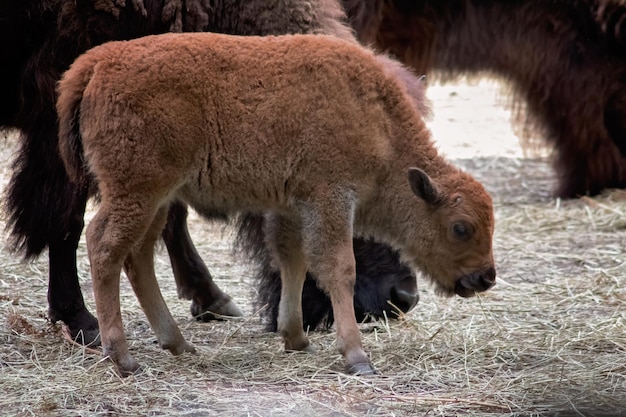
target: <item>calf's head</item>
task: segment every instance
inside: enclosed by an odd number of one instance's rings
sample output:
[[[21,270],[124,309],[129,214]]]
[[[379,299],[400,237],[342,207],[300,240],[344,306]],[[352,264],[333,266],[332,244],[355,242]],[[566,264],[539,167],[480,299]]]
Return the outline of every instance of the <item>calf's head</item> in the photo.
[[[425,172],[413,167],[409,171],[409,183],[414,194],[427,204],[422,223],[427,227],[413,241],[414,248],[409,247],[408,251],[415,254],[420,253],[419,259],[412,260],[435,284],[438,293],[450,296],[455,294],[464,297],[471,297],[477,292],[485,291],[494,285],[496,276],[492,247],[492,240],[494,229],[494,216],[491,198],[482,185],[469,175],[460,171],[456,171],[443,177],[435,184]]]

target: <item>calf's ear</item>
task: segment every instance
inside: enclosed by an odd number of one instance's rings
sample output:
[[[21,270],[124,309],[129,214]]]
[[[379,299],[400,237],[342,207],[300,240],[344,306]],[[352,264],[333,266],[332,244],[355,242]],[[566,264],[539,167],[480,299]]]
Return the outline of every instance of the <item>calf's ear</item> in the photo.
[[[418,168],[408,168],[408,179],[413,193],[424,200],[429,204],[436,205],[443,199],[435,184],[425,172]]]

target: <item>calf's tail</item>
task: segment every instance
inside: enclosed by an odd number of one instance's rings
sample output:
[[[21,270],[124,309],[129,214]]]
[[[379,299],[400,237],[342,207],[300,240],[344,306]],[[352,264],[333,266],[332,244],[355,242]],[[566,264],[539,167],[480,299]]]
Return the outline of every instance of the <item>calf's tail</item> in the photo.
[[[58,96],[56,105],[59,124],[59,152],[69,179],[82,189],[89,188],[89,175],[86,167],[80,131],[80,124],[81,108],[84,92],[93,75],[96,61],[84,56],[76,61],[65,73],[57,85]]]

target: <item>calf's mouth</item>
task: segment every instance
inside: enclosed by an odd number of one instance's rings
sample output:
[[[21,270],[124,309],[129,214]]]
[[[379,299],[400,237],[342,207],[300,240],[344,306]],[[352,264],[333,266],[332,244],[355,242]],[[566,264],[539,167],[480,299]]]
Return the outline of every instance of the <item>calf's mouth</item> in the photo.
[[[458,295],[465,298],[474,296],[478,292],[483,292],[489,289],[495,285],[496,275],[495,267],[489,267],[489,268],[471,273],[463,276],[456,281],[454,292]]]

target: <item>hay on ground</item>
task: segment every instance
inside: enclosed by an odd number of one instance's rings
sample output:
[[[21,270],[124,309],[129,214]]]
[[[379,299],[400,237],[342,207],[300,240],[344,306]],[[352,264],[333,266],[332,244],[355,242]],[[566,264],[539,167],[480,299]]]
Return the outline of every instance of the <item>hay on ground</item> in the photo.
[[[131,351],[144,367],[141,374],[121,380],[113,371],[113,366],[92,350],[64,342],[60,324],[52,325],[46,320],[47,257],[25,265],[5,251],[0,256],[0,409],[4,415],[62,415],[363,416],[463,415],[468,416],[565,415],[626,415],[626,191],[612,191],[598,197],[562,202],[551,197],[552,171],[546,159],[486,157],[454,160],[482,181],[494,197],[497,223],[495,245],[499,281],[494,289],[474,299],[438,298],[427,282],[421,282],[421,300],[417,307],[400,320],[361,325],[364,343],[380,376],[354,377],[341,373],[343,362],[334,345],[334,331],[310,334],[319,351],[316,355],[284,353],[279,336],[265,332],[251,305],[253,291],[250,268],[230,255],[230,230],[192,218],[190,225],[193,238],[219,285],[231,295],[246,314],[245,320],[199,324],[190,318],[187,301],[179,301],[165,252],[160,251],[156,264],[162,291],[185,336],[198,348],[199,354],[174,357],[160,349],[127,282],[122,283],[123,320]],[[95,311],[83,240],[78,258],[83,290],[91,311]]]

